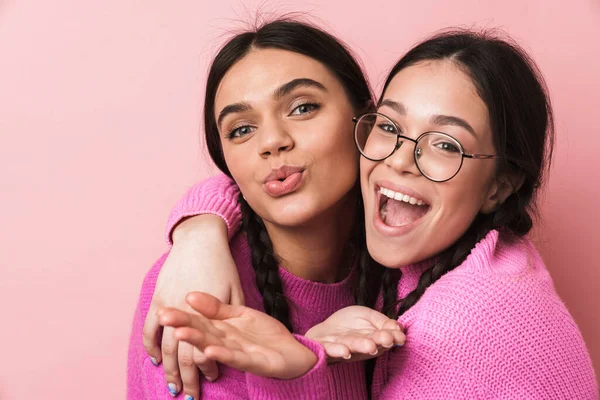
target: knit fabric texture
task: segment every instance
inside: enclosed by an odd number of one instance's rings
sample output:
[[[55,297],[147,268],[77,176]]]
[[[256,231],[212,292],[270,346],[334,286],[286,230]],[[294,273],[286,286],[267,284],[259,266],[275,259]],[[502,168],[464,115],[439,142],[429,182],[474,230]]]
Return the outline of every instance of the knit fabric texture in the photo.
[[[539,254],[528,240],[517,239],[492,230],[473,250],[463,264],[446,274],[427,289],[421,299],[398,320],[406,330],[407,340],[405,346],[392,349],[377,359],[372,387],[372,399],[598,399],[598,386],[589,355],[579,329],[555,290],[550,276]],[[323,350],[317,343],[306,340],[306,345],[319,356],[319,362],[308,374],[296,380],[284,381],[260,378],[261,393],[255,393],[242,384],[227,386],[222,398],[234,398],[239,393],[256,398],[277,398],[287,393],[287,398],[323,399],[334,398],[357,399],[364,398],[364,381],[356,382],[363,370],[336,370],[326,366]],[[237,200],[238,188],[231,179],[222,175],[194,186],[178,204],[172,213],[167,227],[168,237],[176,223],[184,216],[210,213],[220,215],[227,224],[230,238],[240,227],[241,215]],[[145,363],[138,375],[130,373],[130,386],[148,387],[155,385],[154,393],[168,394],[161,367],[153,367],[141,345],[141,330],[158,271],[164,259],[160,259],[145,279],[136,315],[130,348],[136,348],[134,341],[140,341],[135,363]],[[342,297],[340,293],[324,302],[318,290],[300,289],[322,285],[296,279],[298,289],[286,294],[301,301],[302,309],[309,311],[303,323],[296,307],[292,306],[294,329],[300,334],[338,308],[352,303],[350,286]],[[403,298],[415,288],[421,274],[432,262],[427,261],[402,268],[403,275],[399,285],[398,298]],[[252,274],[248,255],[238,239],[231,244],[234,257],[248,258],[241,266],[240,273]],[[248,305],[262,311],[262,303],[254,288],[244,288]],[[281,270],[283,280],[288,291],[292,275]],[[213,384],[202,382],[203,392],[219,385],[219,381]],[[231,375],[241,376],[239,372],[220,368]],[[320,311],[325,306],[328,310],[316,317],[311,313]],[[242,274],[242,283],[253,279]],[[129,397],[134,398],[170,398],[159,397]],[[130,350],[130,368],[133,354]]]
[[[279,274],[282,281],[284,295],[288,301],[290,309],[290,319],[296,339],[313,351],[317,355],[318,361],[311,371],[301,377],[291,380],[282,380],[247,374],[223,365],[219,365],[219,378],[212,384],[201,377],[201,388],[202,398],[211,399],[367,399],[364,370],[364,362],[327,366],[323,348],[318,344],[301,336],[313,326],[321,322],[339,309],[354,304],[353,288],[356,277],[354,270],[342,281],[332,284],[313,282],[299,278],[280,267]],[[142,336],[143,325],[148,312],[158,275],[167,255],[158,260],[145,277],[134,319],[129,348],[128,363],[128,399],[171,399],[161,364],[157,367],[153,365],[143,347]],[[247,306],[264,312],[263,301],[255,283],[255,274],[251,263],[250,248],[244,235],[240,233],[234,236],[230,244],[234,260],[238,268]],[[202,202],[197,201],[192,203],[204,210]],[[185,399],[182,391],[176,398]],[[212,197],[211,204],[220,206]],[[222,215],[230,215],[227,210]]]

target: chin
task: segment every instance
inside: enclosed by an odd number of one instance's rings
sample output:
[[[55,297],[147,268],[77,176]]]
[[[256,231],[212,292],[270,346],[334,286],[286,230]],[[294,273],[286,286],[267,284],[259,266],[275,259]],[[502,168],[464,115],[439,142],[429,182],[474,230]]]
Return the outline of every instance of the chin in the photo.
[[[297,204],[289,204],[291,205],[279,208],[276,213],[271,214],[270,218],[271,222],[277,225],[289,227],[294,227],[303,225],[309,222],[319,215],[314,208],[307,205]]]

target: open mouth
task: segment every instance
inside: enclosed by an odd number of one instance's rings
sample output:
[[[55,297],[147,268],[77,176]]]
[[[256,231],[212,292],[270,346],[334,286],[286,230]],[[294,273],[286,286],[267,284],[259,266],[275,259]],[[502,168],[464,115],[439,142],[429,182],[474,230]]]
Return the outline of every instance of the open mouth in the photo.
[[[407,226],[422,218],[430,210],[430,205],[423,200],[418,198],[382,187],[378,189],[379,195],[379,212],[381,220],[384,224],[393,227],[402,227]]]

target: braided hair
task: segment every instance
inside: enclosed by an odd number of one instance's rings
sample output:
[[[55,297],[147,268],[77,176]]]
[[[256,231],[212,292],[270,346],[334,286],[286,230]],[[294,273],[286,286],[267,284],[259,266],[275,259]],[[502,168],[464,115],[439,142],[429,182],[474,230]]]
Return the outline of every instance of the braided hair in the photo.
[[[383,312],[391,318],[401,315],[417,303],[427,288],[447,273],[463,263],[477,243],[485,237],[489,231],[496,229],[507,239],[522,237],[531,230],[536,213],[535,199],[547,173],[551,159],[554,139],[554,126],[552,109],[545,82],[533,60],[518,45],[491,32],[476,32],[465,30],[454,30],[440,33],[414,47],[392,68],[383,90],[383,94],[394,76],[403,69],[421,62],[440,60],[447,60],[453,62],[469,75],[481,98],[487,106],[495,148],[500,158],[497,167],[498,174],[513,174],[523,178],[523,184],[490,214],[479,214],[464,234],[452,245],[437,256],[433,265],[422,273],[415,289],[402,299],[397,300],[397,288],[401,274],[400,270],[387,269],[382,276]]]
[[[218,88],[223,78],[233,65],[254,49],[281,49],[308,56],[324,65],[341,83],[350,102],[355,110],[362,111],[372,106],[372,92],[359,64],[345,45],[333,36],[307,23],[282,18],[235,35],[221,49],[215,57],[210,67],[207,81],[204,108],[204,121],[205,139],[210,156],[218,168],[231,178],[231,173],[226,165],[215,115],[215,99]],[[256,274],[256,284],[263,298],[265,312],[277,319],[290,330],[289,307],[282,291],[282,285],[278,272],[278,261],[263,221],[248,204],[241,195],[239,199],[242,212],[242,229],[246,234],[251,251],[252,264]],[[352,241],[358,251],[359,258],[368,259],[361,254],[366,252],[364,243],[363,222],[364,217],[362,206],[357,206],[357,212]],[[362,302],[373,301],[372,289],[367,290],[366,288],[357,289],[357,299]],[[362,283],[377,290],[376,284],[371,283],[372,279],[365,279],[366,273],[360,273]],[[367,264],[361,262],[358,269]]]

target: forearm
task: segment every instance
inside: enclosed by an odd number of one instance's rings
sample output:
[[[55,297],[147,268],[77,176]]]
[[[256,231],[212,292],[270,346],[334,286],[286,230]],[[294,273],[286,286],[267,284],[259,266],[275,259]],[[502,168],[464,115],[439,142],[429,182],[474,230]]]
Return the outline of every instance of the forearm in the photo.
[[[239,190],[235,182],[225,175],[221,174],[201,182],[193,186],[177,203],[170,214],[167,223],[166,235],[167,243],[171,246],[173,243],[174,235],[181,226],[183,220],[196,219],[191,217],[207,214],[218,216],[225,224],[227,228],[226,232],[226,236],[229,240],[241,228],[241,212],[238,201]]]

